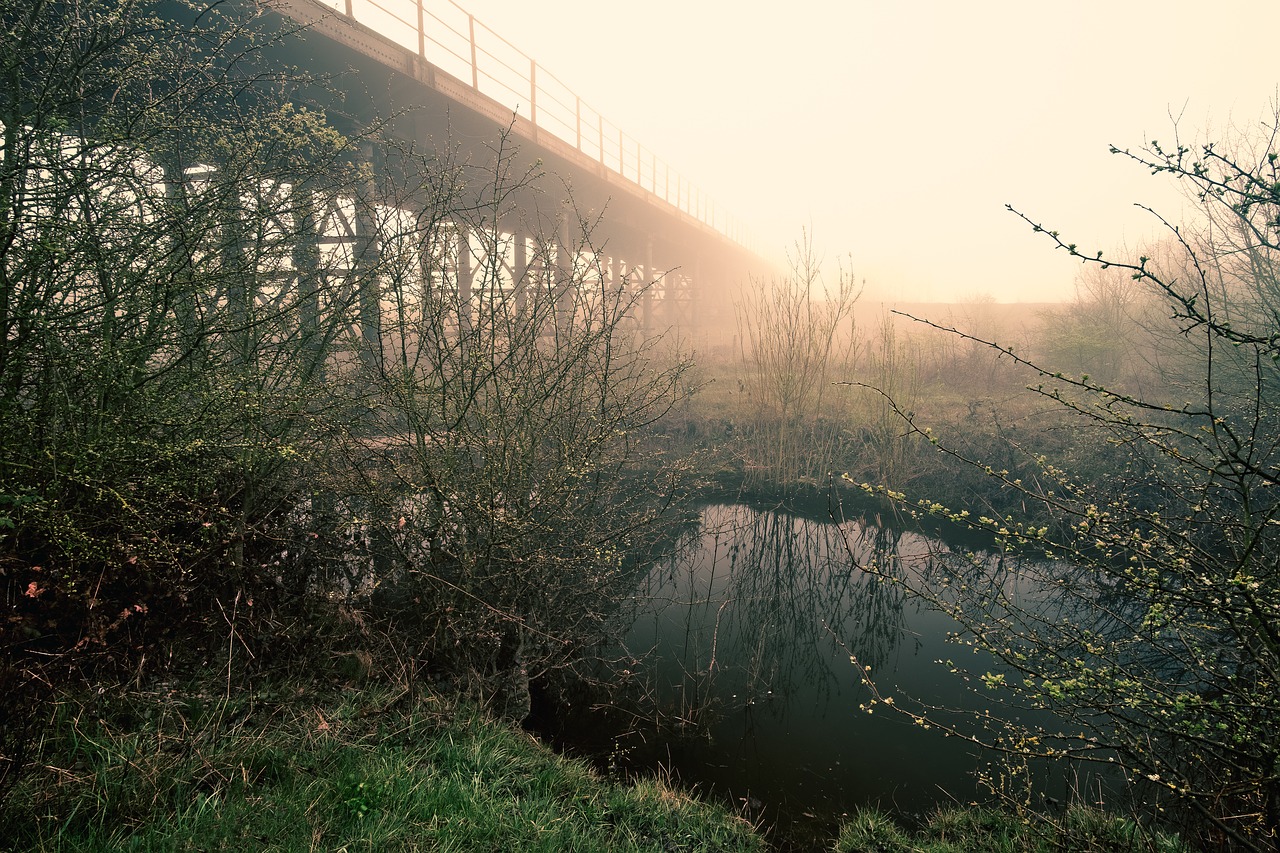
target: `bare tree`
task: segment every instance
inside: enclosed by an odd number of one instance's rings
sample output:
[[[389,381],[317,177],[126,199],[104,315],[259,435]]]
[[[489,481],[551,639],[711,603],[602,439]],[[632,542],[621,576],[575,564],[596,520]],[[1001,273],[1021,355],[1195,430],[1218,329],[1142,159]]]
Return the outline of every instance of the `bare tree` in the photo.
[[[288,77],[260,53],[284,33],[217,5],[183,23],[147,4],[99,0],[70,4],[0,0],[0,69],[6,80],[0,99],[0,580],[9,609],[0,629],[0,686],[8,713],[0,714],[0,780],[21,762],[32,701],[84,674],[128,671],[136,680],[215,645],[226,660],[227,688],[241,667],[266,667],[278,648],[325,660],[307,641],[355,610],[413,632],[384,634],[411,667],[429,665],[449,674],[534,675],[564,663],[611,628],[630,563],[678,478],[678,465],[659,471],[636,434],[681,395],[686,360],[635,336],[636,282],[612,280],[562,185],[523,166],[503,138],[494,163],[468,163],[448,150],[422,154],[375,123],[356,137],[343,136],[301,94],[322,82]]]
[[[1076,275],[1075,298],[1065,306],[1045,312],[1039,343],[1040,355],[1045,361],[1074,374],[1084,374],[1107,386],[1132,389],[1143,377],[1151,356],[1143,347],[1149,342],[1144,334],[1145,313],[1151,302],[1149,290],[1126,270],[1118,267],[1087,266]],[[976,334],[980,339],[994,340],[988,335]]]
[[[990,534],[1001,557],[959,554],[932,576],[909,581],[912,590],[950,612],[966,629],[960,640],[992,655],[997,665],[974,676],[1008,703],[1052,710],[1061,725],[1030,729],[1008,720],[984,737],[973,730],[959,732],[1015,755],[1094,761],[1118,769],[1153,806],[1160,804],[1207,848],[1272,850],[1280,838],[1280,690],[1280,543],[1276,492],[1280,447],[1280,346],[1275,313],[1269,312],[1272,265],[1280,255],[1280,178],[1275,117],[1241,146],[1151,144],[1141,152],[1120,152],[1153,171],[1187,182],[1206,209],[1205,230],[1168,225],[1183,262],[1157,264],[1149,257],[1119,261],[1091,254],[1023,216],[1061,249],[1110,275],[1119,269],[1166,307],[1168,338],[1186,348],[1185,368],[1140,395],[1084,374],[1067,374],[993,342],[977,341],[1039,376],[1033,391],[1060,405],[1080,433],[1097,436],[1098,462],[1037,457],[1035,474],[1015,476],[969,457],[961,460],[986,470],[996,487],[1019,496],[1025,510],[986,517],[900,497],[918,514],[942,514]],[[959,458],[948,442],[899,407],[906,427]],[[927,725],[934,712],[900,701],[894,705]],[[1229,248],[1219,237],[1236,235]]]
[[[849,368],[855,359],[858,342],[854,334],[853,308],[862,291],[850,271],[841,269],[833,286],[824,280],[821,260],[807,232],[791,254],[791,274],[781,280],[756,280],[737,309],[743,362],[750,370],[750,409],[746,419],[752,433],[752,470],[778,483],[802,478],[823,478],[829,473],[845,412],[831,379]]]

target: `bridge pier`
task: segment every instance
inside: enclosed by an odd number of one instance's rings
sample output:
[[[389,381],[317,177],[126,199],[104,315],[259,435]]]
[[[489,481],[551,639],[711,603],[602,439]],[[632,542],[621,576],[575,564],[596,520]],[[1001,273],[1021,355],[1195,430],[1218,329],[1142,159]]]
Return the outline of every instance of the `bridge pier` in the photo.
[[[327,354],[321,329],[321,312],[320,295],[323,286],[320,255],[320,225],[315,203],[310,190],[294,190],[300,196],[298,216],[299,235],[293,246],[291,258],[294,270],[293,286],[297,288],[301,297],[300,328],[303,356],[306,361],[305,369],[308,380],[318,382],[324,379]]]
[[[652,334],[654,327],[654,305],[656,288],[661,284],[654,273],[654,243],[652,234],[646,234],[644,238],[643,255],[643,264],[640,285],[643,289],[642,297],[642,320],[641,327],[643,332],[646,336]]]
[[[470,231],[463,225],[456,228],[453,234],[452,241],[456,255],[456,290],[453,301],[456,306],[459,334],[466,334],[472,330],[472,306],[474,275],[474,259]]]
[[[382,244],[376,208],[378,193],[375,176],[381,169],[383,160],[370,140],[362,140],[358,149],[359,166],[364,167],[364,175],[355,197],[354,238],[351,272],[354,280],[360,283],[361,291],[358,297],[361,338],[361,356],[368,368],[375,369],[380,365],[382,350],[382,293],[377,272],[382,262]]]

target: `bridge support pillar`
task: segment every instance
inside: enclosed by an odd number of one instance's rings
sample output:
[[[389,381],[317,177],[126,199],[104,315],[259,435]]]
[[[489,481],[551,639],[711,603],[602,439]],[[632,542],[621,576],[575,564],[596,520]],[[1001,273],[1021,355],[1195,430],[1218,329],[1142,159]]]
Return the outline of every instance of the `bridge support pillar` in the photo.
[[[642,295],[642,329],[646,337],[652,334],[654,323],[654,295],[657,284],[654,272],[654,265],[653,261],[654,249],[652,235],[648,235],[645,240],[644,252],[643,275],[640,283],[644,289]]]
[[[366,140],[360,144],[359,157],[367,171],[367,176],[359,188],[359,198],[355,199],[354,246],[351,272],[353,280],[360,289],[358,299],[362,349],[361,356],[367,367],[377,369],[382,355],[381,292],[378,271],[381,266],[381,248],[375,211],[376,185],[373,176],[377,167],[375,161],[376,153],[372,142]]]
[[[625,314],[622,319],[623,327],[630,330],[635,328],[635,320],[633,312],[633,306],[629,304],[629,296],[626,291],[626,283],[622,274],[622,263],[615,248],[608,259],[607,270],[608,280],[607,284],[608,292],[615,294],[620,303],[620,307],[625,309]]]
[[[555,302],[555,320],[557,329],[567,329],[574,319],[575,296],[573,289],[577,283],[574,280],[575,259],[573,255],[577,250],[570,237],[568,210],[561,210],[558,216],[555,246],[555,265],[552,283]]]
[[[292,251],[294,274],[293,284],[299,297],[300,309],[300,336],[307,380],[314,382],[324,381],[327,354],[321,329],[320,306],[320,292],[323,284],[320,266],[319,224],[315,201],[310,190],[294,190],[303,194],[296,204],[297,209],[296,218],[298,233]]]
[[[530,273],[530,263],[528,253],[530,239],[517,224],[513,233],[512,295],[516,314],[523,316],[527,309],[528,287],[528,280]]]
[[[456,276],[457,280],[456,307],[460,334],[470,332],[472,322],[472,305],[474,274],[474,260],[471,247],[470,234],[466,226],[457,226],[453,240],[457,255],[457,267]]]

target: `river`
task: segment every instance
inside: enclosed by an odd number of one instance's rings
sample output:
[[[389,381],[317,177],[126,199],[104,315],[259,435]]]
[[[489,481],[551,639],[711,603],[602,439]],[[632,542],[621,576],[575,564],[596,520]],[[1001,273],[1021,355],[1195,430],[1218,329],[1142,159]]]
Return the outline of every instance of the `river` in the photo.
[[[864,711],[873,696],[858,669],[869,672],[881,700],[892,697],[894,707],[911,707],[914,701],[961,712],[944,716],[965,732],[977,731],[972,714],[990,712],[1005,719],[1018,712],[996,706],[980,681],[963,675],[994,670],[993,662],[948,638],[960,628],[952,619],[915,599],[889,578],[916,578],[945,569],[952,550],[938,538],[865,519],[832,523],[824,506],[798,510],[718,502],[702,507],[698,524],[683,534],[673,555],[654,564],[639,592],[639,614],[624,643],[637,661],[648,707],[655,708],[653,726],[637,725],[611,734],[611,765],[623,769],[668,773],[684,784],[733,802],[746,814],[788,837],[830,838],[841,817],[864,805],[877,805],[908,820],[949,802],[970,802],[989,795],[976,776],[981,772],[1000,774],[999,760],[963,739],[920,724],[882,702]],[[1038,794],[1066,798],[1062,775],[1038,782]]]

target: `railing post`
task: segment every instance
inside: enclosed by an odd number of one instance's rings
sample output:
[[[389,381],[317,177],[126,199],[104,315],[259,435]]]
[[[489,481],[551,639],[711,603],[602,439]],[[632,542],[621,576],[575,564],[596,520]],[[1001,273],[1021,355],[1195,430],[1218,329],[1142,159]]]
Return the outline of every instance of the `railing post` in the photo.
[[[579,151],[582,147],[582,132],[581,109],[581,97],[575,94],[575,115],[576,137],[576,146]]]
[[[418,53],[420,58],[426,59],[425,45],[426,41],[425,30],[424,0],[417,0],[416,6],[417,10],[418,40]]]
[[[475,34],[475,22],[474,15],[469,13],[468,19],[472,81],[473,89],[479,90],[478,79],[477,48]]]
[[[353,0],[345,0],[345,14],[349,17],[354,17],[353,10]]]

